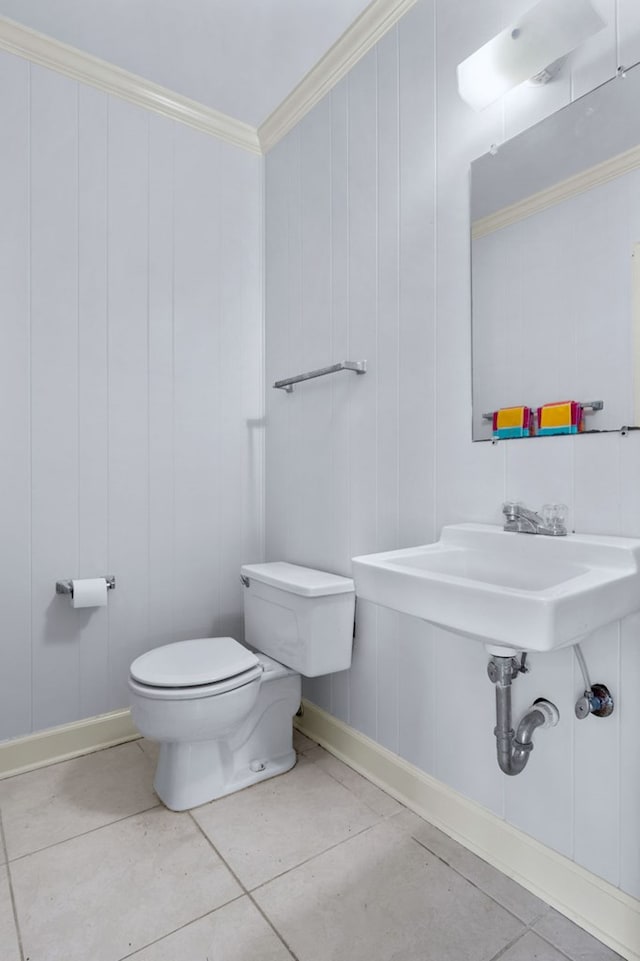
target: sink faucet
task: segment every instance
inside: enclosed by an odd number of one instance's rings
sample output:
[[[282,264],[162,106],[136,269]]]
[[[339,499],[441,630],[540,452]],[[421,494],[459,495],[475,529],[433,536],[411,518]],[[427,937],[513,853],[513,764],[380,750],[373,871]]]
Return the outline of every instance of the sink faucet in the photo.
[[[566,520],[567,506],[559,504],[550,504],[543,507],[540,514],[531,510],[518,502],[505,502],[502,511],[506,518],[504,530],[510,532],[515,532],[553,536],[563,536],[567,534]]]

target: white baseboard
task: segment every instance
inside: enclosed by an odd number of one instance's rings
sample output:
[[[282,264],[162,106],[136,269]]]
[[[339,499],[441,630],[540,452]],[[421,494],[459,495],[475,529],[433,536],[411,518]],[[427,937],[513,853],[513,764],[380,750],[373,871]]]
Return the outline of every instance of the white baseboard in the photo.
[[[141,736],[134,726],[128,708],[45,730],[34,734],[0,743],[0,779],[8,777],[135,739]]]
[[[640,961],[640,902],[515,828],[486,809],[466,798],[316,706],[305,700],[303,717],[294,719],[298,729],[419,815],[527,889],[630,961]]]

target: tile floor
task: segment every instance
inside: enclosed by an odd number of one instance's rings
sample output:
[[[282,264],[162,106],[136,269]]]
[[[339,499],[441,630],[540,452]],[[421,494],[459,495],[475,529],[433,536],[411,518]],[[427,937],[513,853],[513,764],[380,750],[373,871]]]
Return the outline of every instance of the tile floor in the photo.
[[[425,822],[303,736],[296,734],[299,763],[287,774],[186,813],[174,814],[160,805],[152,789],[155,745],[138,741],[0,781],[0,960],[7,961],[286,961],[600,961],[615,961],[616,955],[520,887]]]

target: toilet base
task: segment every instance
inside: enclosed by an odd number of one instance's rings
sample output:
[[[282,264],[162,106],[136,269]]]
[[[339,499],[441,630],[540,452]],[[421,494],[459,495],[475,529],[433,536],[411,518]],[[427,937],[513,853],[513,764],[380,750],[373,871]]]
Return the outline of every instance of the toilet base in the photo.
[[[192,744],[162,744],[154,781],[154,791],[169,810],[182,811],[193,808],[233,793],[247,787],[290,770],[296,764],[296,754],[293,749],[282,757],[257,762],[264,766],[254,771],[248,766],[233,772],[232,777],[225,777],[226,767],[221,759],[220,742],[211,741]]]
[[[292,744],[293,732],[292,719],[300,704],[301,676],[263,656],[264,672],[255,706],[237,729],[222,738],[198,740],[161,741],[154,787],[161,801],[171,810],[183,811],[225,796],[291,769],[297,760]]]

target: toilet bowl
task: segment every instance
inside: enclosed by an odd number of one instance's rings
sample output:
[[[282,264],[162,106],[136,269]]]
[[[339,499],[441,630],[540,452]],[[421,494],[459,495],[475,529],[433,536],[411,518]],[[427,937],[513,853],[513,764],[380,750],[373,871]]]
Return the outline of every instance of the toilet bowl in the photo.
[[[279,562],[243,567],[245,630],[250,648],[229,637],[201,638],[175,642],[145,653],[131,664],[129,679],[132,718],[142,735],[161,743],[154,783],[155,791],[166,806],[175,811],[189,809],[291,769],[297,759],[292,744],[292,720],[301,700],[301,672],[310,677],[350,667],[355,596],[351,579]]]
[[[297,760],[292,746],[291,719],[298,708],[301,695],[300,676],[265,656],[259,657],[230,637],[197,639],[167,645],[144,655],[132,664],[129,682],[131,709],[134,722],[144,736],[161,743],[154,784],[156,792],[167,808],[178,811],[194,807],[290,769]],[[178,664],[183,654],[189,657],[201,656],[218,678],[208,683],[187,684],[194,676],[177,670],[173,684],[165,668],[156,671],[157,663],[164,665],[168,659]],[[220,675],[234,668],[224,666],[235,649],[237,659],[251,666],[224,679]],[[199,670],[199,680],[208,672]]]

